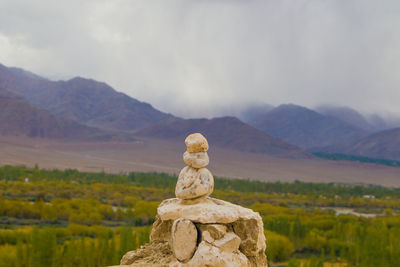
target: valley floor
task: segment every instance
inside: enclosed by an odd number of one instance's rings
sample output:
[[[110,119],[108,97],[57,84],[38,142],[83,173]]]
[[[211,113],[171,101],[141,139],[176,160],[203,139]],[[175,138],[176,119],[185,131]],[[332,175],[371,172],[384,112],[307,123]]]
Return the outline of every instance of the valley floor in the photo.
[[[66,169],[71,168],[83,171],[103,171],[113,173],[136,171],[148,172],[149,171],[164,172],[176,175],[184,165],[182,158],[182,154],[185,150],[184,144],[144,138],[131,143],[111,142],[87,142],[83,143],[13,137],[0,137],[0,165],[20,165],[33,166],[37,164],[42,168],[49,168]],[[343,161],[331,161],[314,158],[306,159],[300,159],[278,158],[265,155],[248,153],[216,148],[211,146],[209,153],[210,159],[209,169],[215,176],[251,179],[265,181],[280,181],[287,182],[298,180],[312,182],[330,182],[364,184],[374,184],[388,186],[400,187],[400,168],[371,164]]]

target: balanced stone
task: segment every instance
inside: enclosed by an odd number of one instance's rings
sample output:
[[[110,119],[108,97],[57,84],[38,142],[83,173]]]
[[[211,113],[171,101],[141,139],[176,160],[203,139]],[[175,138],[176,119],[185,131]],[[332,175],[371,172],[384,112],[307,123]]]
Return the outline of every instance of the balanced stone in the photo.
[[[202,134],[198,133],[193,133],[195,134],[191,134],[185,139],[185,143],[187,147],[187,151],[190,153],[205,152],[208,150],[208,143],[206,139]]]
[[[206,167],[209,163],[209,158],[207,152],[204,152],[190,153],[186,151],[183,155],[183,159],[185,163],[186,164],[191,167],[199,169],[200,168]]]
[[[214,187],[214,182],[213,177],[211,173],[208,169],[204,168],[197,169],[189,166],[184,167],[179,174],[178,180],[175,191],[176,197],[183,200],[192,200],[202,198],[209,196],[212,192]]]

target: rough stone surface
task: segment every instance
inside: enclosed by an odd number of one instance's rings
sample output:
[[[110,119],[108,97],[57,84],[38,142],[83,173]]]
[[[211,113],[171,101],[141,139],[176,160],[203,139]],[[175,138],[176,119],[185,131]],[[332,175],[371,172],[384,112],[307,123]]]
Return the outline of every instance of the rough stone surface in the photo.
[[[152,230],[150,236],[150,242],[158,242],[165,241],[170,242],[171,240],[171,231],[173,223],[173,221],[171,220],[164,221],[160,219],[158,215],[157,214],[155,222],[153,224]]]
[[[190,153],[186,151],[183,155],[183,159],[186,165],[190,166],[191,167],[199,169],[200,168],[206,167],[209,163],[209,158],[207,152],[204,152]]]
[[[175,191],[176,196],[181,199],[188,200],[196,199],[200,198],[204,198],[211,194],[213,190],[214,186],[214,182],[213,177],[211,173],[208,169],[204,168],[197,169],[189,166],[184,167],[179,174],[178,180]]]
[[[206,152],[208,149],[208,143],[206,139],[202,134],[198,133],[193,133],[195,134],[190,134],[185,140],[186,148],[187,146],[187,151],[190,153],[202,152]]]
[[[257,256],[260,251],[264,251],[266,246],[265,244],[265,240],[263,224],[261,219],[254,218],[246,220],[241,219],[236,221],[232,224],[234,232],[238,235],[241,240],[240,249],[246,256]]]
[[[267,259],[264,251],[260,251],[256,256],[247,256],[248,260],[249,259],[251,266],[252,267],[261,267],[267,266]]]
[[[230,267],[237,266],[244,267],[251,266],[249,261],[244,254],[238,251],[231,253],[223,251],[216,247],[206,242],[202,241],[199,245],[197,250],[193,257],[189,262],[185,263],[176,263],[170,266],[183,267]]]
[[[196,224],[197,227],[200,231],[202,235],[204,232],[208,232],[215,241],[215,239],[217,240],[221,238],[225,235],[227,231],[227,227],[225,225],[221,224]]]
[[[196,249],[197,245],[197,230],[194,224],[189,220],[180,218],[174,221],[172,228],[172,250],[175,256],[179,261],[184,262],[188,261],[193,255]]]
[[[231,232],[225,235],[220,239],[219,240],[215,240],[212,244],[219,248],[223,251],[230,253],[238,250],[241,242],[241,239],[235,234]]]
[[[201,234],[201,238],[202,242],[203,240],[209,243],[212,243],[216,240],[211,236],[210,232],[206,231],[203,231]]]
[[[169,266],[172,262],[176,261],[176,260],[171,251],[168,242],[161,242],[157,243],[153,243],[147,244],[134,251],[131,251],[125,254],[121,260],[120,265],[138,266],[154,266],[160,267]]]

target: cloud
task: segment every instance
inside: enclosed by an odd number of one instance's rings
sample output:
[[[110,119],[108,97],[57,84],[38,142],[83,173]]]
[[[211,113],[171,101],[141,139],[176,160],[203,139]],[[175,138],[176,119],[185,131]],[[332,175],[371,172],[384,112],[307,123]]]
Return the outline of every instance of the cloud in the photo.
[[[3,0],[0,4],[0,61],[6,65],[19,66],[52,78],[64,78],[80,75],[107,82],[115,88],[141,100],[146,101],[163,110],[183,116],[211,116],[252,103],[264,102],[276,105],[289,102],[310,106],[326,103],[352,106],[363,111],[387,111],[400,113],[400,75],[400,1],[383,1],[378,5],[371,0],[330,1],[310,0],[251,0],[207,0],[166,0],[60,1],[43,0],[39,2],[12,0]]]

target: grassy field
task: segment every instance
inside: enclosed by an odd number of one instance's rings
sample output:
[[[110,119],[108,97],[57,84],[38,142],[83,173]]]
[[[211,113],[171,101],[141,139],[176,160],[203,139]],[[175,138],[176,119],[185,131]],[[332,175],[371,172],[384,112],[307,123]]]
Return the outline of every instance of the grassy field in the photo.
[[[124,253],[147,242],[158,204],[164,199],[174,197],[175,177],[167,174],[153,173],[136,173],[116,174],[81,172],[74,170],[47,170],[17,166],[2,166],[0,170],[0,266],[103,266],[117,264]],[[215,178],[215,192],[212,196],[251,208],[261,214],[264,223],[267,242],[267,255],[271,266],[384,266],[400,266],[400,189],[376,186],[306,183],[297,181],[293,183],[263,182]]]

